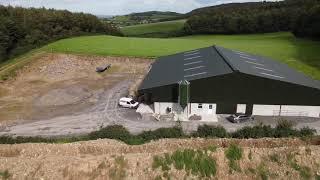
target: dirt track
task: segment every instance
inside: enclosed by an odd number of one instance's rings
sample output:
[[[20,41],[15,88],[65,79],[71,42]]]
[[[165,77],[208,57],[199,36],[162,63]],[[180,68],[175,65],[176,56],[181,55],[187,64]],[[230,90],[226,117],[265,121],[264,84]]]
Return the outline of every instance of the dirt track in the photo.
[[[214,145],[219,148],[209,156],[217,160],[217,173],[216,177],[220,179],[260,179],[259,173],[253,174],[247,171],[251,168],[257,170],[262,163],[267,170],[268,176],[273,179],[300,179],[299,173],[288,164],[286,157],[289,154],[293,154],[299,165],[309,167],[313,175],[320,172],[320,146],[316,146],[308,145],[303,141],[296,139],[274,139],[244,140],[216,139],[164,139],[143,145],[135,146],[129,146],[117,141],[111,140],[100,140],[67,144],[31,144],[9,145],[0,145],[0,171],[8,170],[12,179],[117,179],[114,175],[116,172],[125,174],[121,179],[153,179],[158,175],[164,174],[160,169],[154,171],[152,168],[153,156],[172,152],[179,149],[199,149]],[[244,148],[243,158],[240,161],[241,172],[229,173],[228,162],[224,154],[225,149],[230,143],[234,143],[238,144]],[[173,169],[168,173],[172,179],[184,179],[186,175],[185,171]],[[275,152],[281,156],[279,164],[270,160],[269,155],[274,154]],[[124,165],[119,167],[116,160],[119,156],[124,159]],[[252,157],[250,160],[247,154],[252,153]]]
[[[99,127],[103,124],[108,124],[119,121],[110,114],[119,116],[123,113],[129,113],[116,107],[116,102],[120,96],[129,94],[128,90],[133,88],[136,81],[141,80],[148,69],[152,60],[132,58],[108,57],[105,58],[99,57],[67,55],[63,54],[48,54],[38,59],[35,59],[32,63],[20,70],[15,78],[0,84],[0,134],[35,135],[64,135],[82,133],[87,133]],[[112,64],[111,69],[106,72],[99,74],[95,72],[95,67],[107,64]]]

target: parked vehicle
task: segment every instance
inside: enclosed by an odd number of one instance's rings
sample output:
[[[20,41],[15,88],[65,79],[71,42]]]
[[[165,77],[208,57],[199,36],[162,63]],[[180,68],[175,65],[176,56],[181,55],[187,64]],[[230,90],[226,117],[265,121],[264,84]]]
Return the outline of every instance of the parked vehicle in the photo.
[[[241,113],[237,113],[233,115],[227,117],[227,121],[228,120],[233,123],[240,123],[242,122],[254,120],[254,117],[250,115],[248,115]]]
[[[137,108],[139,104],[139,103],[135,101],[131,98],[125,97],[121,98],[120,98],[119,102],[119,106],[127,108]]]

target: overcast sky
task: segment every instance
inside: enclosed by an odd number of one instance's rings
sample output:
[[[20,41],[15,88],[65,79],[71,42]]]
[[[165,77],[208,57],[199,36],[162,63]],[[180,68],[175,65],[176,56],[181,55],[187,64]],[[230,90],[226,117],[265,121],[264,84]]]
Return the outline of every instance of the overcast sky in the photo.
[[[97,15],[121,15],[135,12],[154,11],[152,10],[161,11],[170,11],[182,13],[185,13],[197,8],[207,6],[233,2],[244,2],[263,1],[261,0],[0,0],[0,4],[5,5],[19,6],[26,7],[42,7],[60,9],[66,9],[75,12],[84,12],[91,13]]]

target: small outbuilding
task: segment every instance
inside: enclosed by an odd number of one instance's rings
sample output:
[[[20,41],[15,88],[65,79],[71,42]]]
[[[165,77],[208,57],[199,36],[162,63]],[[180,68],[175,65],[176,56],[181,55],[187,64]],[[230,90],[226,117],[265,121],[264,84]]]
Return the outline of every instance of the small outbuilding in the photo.
[[[264,57],[216,46],[189,51],[160,58],[153,63],[149,72],[140,86],[138,92],[146,102],[154,104],[154,112],[161,115],[172,113],[176,114],[176,119],[183,120],[187,120],[191,117],[200,116],[202,120],[217,120],[217,114],[224,114],[245,113],[250,115],[273,116],[277,115],[288,116],[300,116],[319,117],[320,113],[320,81],[312,79],[280,62]]]

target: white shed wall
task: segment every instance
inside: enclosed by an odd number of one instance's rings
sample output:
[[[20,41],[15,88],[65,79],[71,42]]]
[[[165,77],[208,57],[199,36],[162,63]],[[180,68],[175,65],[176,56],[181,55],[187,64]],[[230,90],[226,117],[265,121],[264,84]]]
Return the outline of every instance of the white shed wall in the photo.
[[[296,106],[286,105],[282,105],[281,108],[281,116],[300,116],[311,117],[315,117],[319,118],[320,116],[320,106]],[[254,105],[253,108],[253,115],[270,116],[275,116],[279,115],[280,109],[280,105]]]
[[[206,104],[202,103],[202,108],[198,108],[199,103],[189,103],[187,107],[183,110],[182,109],[178,103],[162,102],[155,102],[154,105],[154,112],[157,114],[163,115],[167,114],[167,111],[166,111],[168,107],[172,109],[172,111],[175,115],[175,120],[188,120],[190,116],[195,115],[201,116],[203,121],[212,121],[217,122],[218,120],[216,113],[216,104]],[[208,107],[212,106],[212,108],[211,109]]]
[[[191,103],[183,110],[178,103],[162,102],[154,102],[154,112],[157,114],[164,115],[168,113],[166,111],[169,106],[175,115],[175,120],[179,120],[184,121],[188,120],[190,116],[195,115],[201,116],[203,121],[212,121],[217,122],[218,118],[216,114],[216,110],[217,104],[211,104],[202,103],[202,108],[198,108],[199,103]],[[320,118],[320,106],[299,106],[281,105],[281,116],[300,116],[313,117]],[[280,105],[253,105],[253,115],[268,116],[278,116],[280,109]],[[246,109],[246,104],[237,104],[237,113],[245,113]],[[209,108],[210,104],[212,106],[212,109]]]
[[[246,111],[246,104],[238,104],[237,107],[237,113],[245,113]]]
[[[282,116],[299,116],[316,117],[320,117],[320,106],[295,106],[285,105],[280,108],[282,108],[281,113]]]

